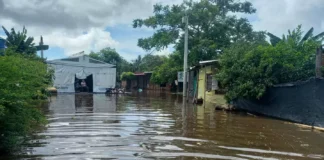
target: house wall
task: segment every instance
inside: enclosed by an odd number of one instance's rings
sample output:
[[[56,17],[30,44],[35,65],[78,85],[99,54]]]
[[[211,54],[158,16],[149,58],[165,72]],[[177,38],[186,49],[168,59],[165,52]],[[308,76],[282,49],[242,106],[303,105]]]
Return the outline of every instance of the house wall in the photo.
[[[200,98],[204,99],[207,103],[217,103],[217,104],[221,103],[225,103],[223,99],[223,96],[218,94],[215,94],[215,90],[207,91],[206,87],[207,83],[206,78],[207,78],[207,74],[215,74],[215,70],[214,72],[212,68],[214,66],[210,65],[207,65],[209,66],[202,67],[199,69],[198,88],[198,94],[197,98],[200,99]]]
[[[122,81],[122,87],[125,88],[130,89],[139,88],[147,90],[169,90],[171,89],[171,85],[167,85],[166,87],[162,87],[158,84],[153,84],[155,83],[150,82],[151,75],[153,75],[150,73],[148,73],[144,75],[137,75],[135,79],[130,81],[129,85],[127,82],[128,81]]]
[[[199,69],[199,77],[198,81],[199,79],[198,86],[198,99],[203,98],[201,99],[205,99],[205,93],[204,95],[206,88],[206,76],[207,74],[211,74],[212,73],[211,66],[206,66]],[[209,95],[209,92],[206,91],[206,97],[210,96]],[[207,97],[206,101],[208,99]]]
[[[189,93],[188,94],[189,97],[193,97],[196,96],[195,93],[195,91],[197,95],[197,77],[196,72],[198,71],[194,70],[190,70],[192,71],[189,71],[189,75],[188,90]]]
[[[132,89],[136,87],[137,87],[137,78],[133,80],[131,80],[131,85],[130,89]]]
[[[127,86],[127,81],[125,80],[123,80],[121,84],[122,89],[123,88],[126,88]]]
[[[116,83],[116,68],[95,68],[80,66],[73,66],[57,64],[48,64],[54,69],[54,73],[55,77],[53,87],[55,87],[59,93],[71,93],[75,92],[75,79],[76,75],[83,76],[88,77],[86,76],[92,75],[93,77],[93,92],[99,93],[103,93],[107,90],[105,89],[108,88],[115,87]]]
[[[144,76],[136,76],[138,81],[137,82],[138,86],[137,87],[141,88],[139,89],[144,89]]]

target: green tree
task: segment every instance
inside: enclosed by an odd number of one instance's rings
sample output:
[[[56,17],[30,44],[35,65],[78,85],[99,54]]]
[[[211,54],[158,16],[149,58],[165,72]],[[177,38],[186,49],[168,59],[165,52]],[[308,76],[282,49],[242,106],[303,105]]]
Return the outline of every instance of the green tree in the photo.
[[[109,48],[105,48],[96,53],[95,52],[91,52],[89,55],[90,57],[110,64],[116,65],[117,79],[119,82],[120,78],[120,74],[123,72],[131,71],[132,68],[130,63],[123,59],[115,49],[108,47]]]
[[[322,32],[314,36],[313,33],[314,29],[313,27],[309,30],[306,33],[302,38],[301,36],[302,32],[301,31],[301,25],[299,25],[296,29],[291,32],[292,31],[288,30],[288,34],[287,35],[283,35],[282,38],[280,38],[269,32],[266,34],[269,36],[271,44],[274,46],[280,42],[281,41],[286,41],[292,38],[293,39],[295,40],[296,46],[298,46],[302,45],[308,40],[312,40],[321,42],[322,41],[323,41],[324,36],[324,32]],[[298,40],[297,38],[298,36]]]
[[[141,72],[142,71],[141,67],[142,59],[141,55],[138,55],[137,59],[133,60],[132,63],[133,71],[136,72]]]
[[[0,57],[0,111],[0,152],[10,153],[16,149],[25,141],[27,136],[33,131],[35,127],[45,124],[45,117],[42,113],[36,106],[40,105],[41,101],[47,98],[46,88],[52,84],[53,76],[54,71],[45,64],[44,60],[36,55],[36,49],[34,46],[32,37],[27,37],[27,30],[24,28],[22,32],[16,33],[13,28],[10,33],[3,27],[4,30],[7,36],[6,44],[8,48],[4,50],[4,55]]]
[[[121,75],[121,80],[131,80],[135,79],[135,77],[134,73],[130,72],[123,72]]]
[[[7,47],[10,47],[14,49],[15,51],[15,53],[19,53],[26,54],[30,56],[35,56],[37,50],[34,43],[33,42],[34,38],[32,37],[27,37],[27,31],[24,26],[22,32],[18,31],[17,33],[13,27],[10,32],[3,26],[2,27],[7,37],[6,39],[6,43]]]
[[[177,72],[178,72],[184,69],[182,68],[183,62],[181,57],[182,57],[180,53],[178,52],[174,52],[167,57],[163,59],[163,63],[159,66],[154,69],[153,72],[151,79],[152,82],[157,84],[170,83],[177,79]]]
[[[0,96],[0,152],[11,152],[18,148],[20,144],[24,142],[29,134],[33,131],[34,127],[45,124],[45,118],[39,109],[35,106],[39,105],[39,100],[46,97],[44,90],[51,84],[53,72],[49,72],[46,64],[41,61],[26,58],[20,54],[6,53],[6,56],[0,56]],[[4,52],[13,52],[13,50],[9,49]]]
[[[119,63],[120,71],[119,73],[128,72],[132,71],[133,69],[132,64],[126,60],[122,58],[122,60],[120,64]]]
[[[105,48],[96,53],[92,52],[88,55],[92,58],[100,60],[110,64],[114,64],[115,65],[121,62],[122,58],[121,57],[117,52],[115,49],[108,47],[106,48]]]
[[[180,5],[164,6],[160,4],[154,5],[154,15],[146,19],[137,19],[133,21],[133,28],[139,28],[144,26],[156,29],[156,31],[151,37],[138,39],[138,46],[139,46],[146,50],[150,50],[154,49],[159,50],[166,48],[171,44],[175,45],[176,50],[183,54],[183,36],[184,25],[181,20],[184,15],[188,15],[189,19],[189,45],[188,47],[190,52],[189,57],[189,65],[194,64],[201,60],[207,60],[217,57],[217,50],[225,48],[229,46],[234,42],[241,40],[252,41],[259,37],[262,42],[265,37],[263,32],[253,32],[252,27],[246,18],[238,18],[232,14],[227,14],[236,12],[241,13],[250,14],[256,11],[250,2],[238,2],[234,0],[201,0],[198,2],[190,1],[184,2]]]
[[[232,100],[238,98],[261,98],[268,88],[276,84],[298,81],[299,80],[304,80],[315,75],[315,55],[316,49],[320,44],[319,42],[309,39],[303,42],[303,46],[298,44],[302,38],[302,33],[299,27],[291,33],[295,36],[290,36],[284,41],[280,41],[277,45],[273,46],[265,43],[254,42],[256,43],[243,42],[237,43],[233,45],[222,54],[220,61],[222,67],[216,76],[221,83],[227,90],[226,96],[227,100]]]
[[[148,54],[147,54],[141,59],[140,68],[143,71],[152,71],[157,67],[158,67],[163,64],[164,60],[167,57],[163,56]]]

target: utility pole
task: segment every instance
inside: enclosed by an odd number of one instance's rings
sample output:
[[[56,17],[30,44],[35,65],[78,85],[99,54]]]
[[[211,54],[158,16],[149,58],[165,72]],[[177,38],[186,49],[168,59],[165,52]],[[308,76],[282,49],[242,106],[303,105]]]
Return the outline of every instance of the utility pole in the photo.
[[[37,51],[41,51],[41,58],[44,58],[43,52],[44,50],[48,50],[49,46],[48,45],[44,45],[43,38],[42,36],[41,36],[39,45],[37,46],[36,47]]]
[[[182,18],[182,22],[185,23],[185,28],[184,45],[184,66],[183,70],[184,68],[183,79],[183,97],[186,97],[187,93],[187,67],[188,69],[187,65],[188,51],[188,17],[186,14],[186,16]]]
[[[39,46],[43,46],[44,45],[43,41],[43,37],[41,35],[41,39],[39,45]],[[43,55],[43,49],[41,49],[41,58],[45,57]]]

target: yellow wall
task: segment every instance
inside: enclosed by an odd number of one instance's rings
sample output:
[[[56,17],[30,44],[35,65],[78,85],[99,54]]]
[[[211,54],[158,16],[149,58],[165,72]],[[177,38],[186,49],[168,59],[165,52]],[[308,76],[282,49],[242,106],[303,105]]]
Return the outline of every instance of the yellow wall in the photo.
[[[206,86],[205,87],[206,79],[206,74],[208,74],[212,73],[211,66],[207,66],[205,67],[201,67],[203,68],[199,69],[199,77],[198,81],[199,79],[198,88],[198,98],[200,98],[205,99],[204,94],[204,93]],[[206,97],[207,95],[210,92],[206,92]]]
[[[206,102],[211,103],[215,103],[219,105],[226,105],[226,102],[223,95],[215,94],[215,92],[214,90],[210,91],[205,91],[206,86],[205,87],[206,79],[206,74],[215,74],[212,70],[212,66],[211,65],[204,67],[200,68],[199,73],[198,93],[198,99],[200,98],[204,99]],[[205,99],[205,95],[207,96],[206,97],[206,99]],[[204,93],[205,92],[207,93],[205,94]]]

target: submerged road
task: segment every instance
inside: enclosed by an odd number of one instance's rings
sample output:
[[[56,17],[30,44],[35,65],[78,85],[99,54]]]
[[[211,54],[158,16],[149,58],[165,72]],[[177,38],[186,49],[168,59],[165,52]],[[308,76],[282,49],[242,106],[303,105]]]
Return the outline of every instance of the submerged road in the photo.
[[[38,132],[25,146],[24,152],[19,155],[8,157],[8,159],[56,159],[60,160],[69,159],[170,159],[225,159],[234,160],[257,159],[271,160],[282,159],[324,159],[324,133],[301,128],[283,121],[247,115],[242,113],[229,113],[221,111],[215,111],[213,107],[194,106],[190,105],[183,107],[181,96],[156,92],[144,92],[126,96],[118,95],[109,96],[98,94],[65,94],[54,96],[47,109],[48,125],[45,129]]]

